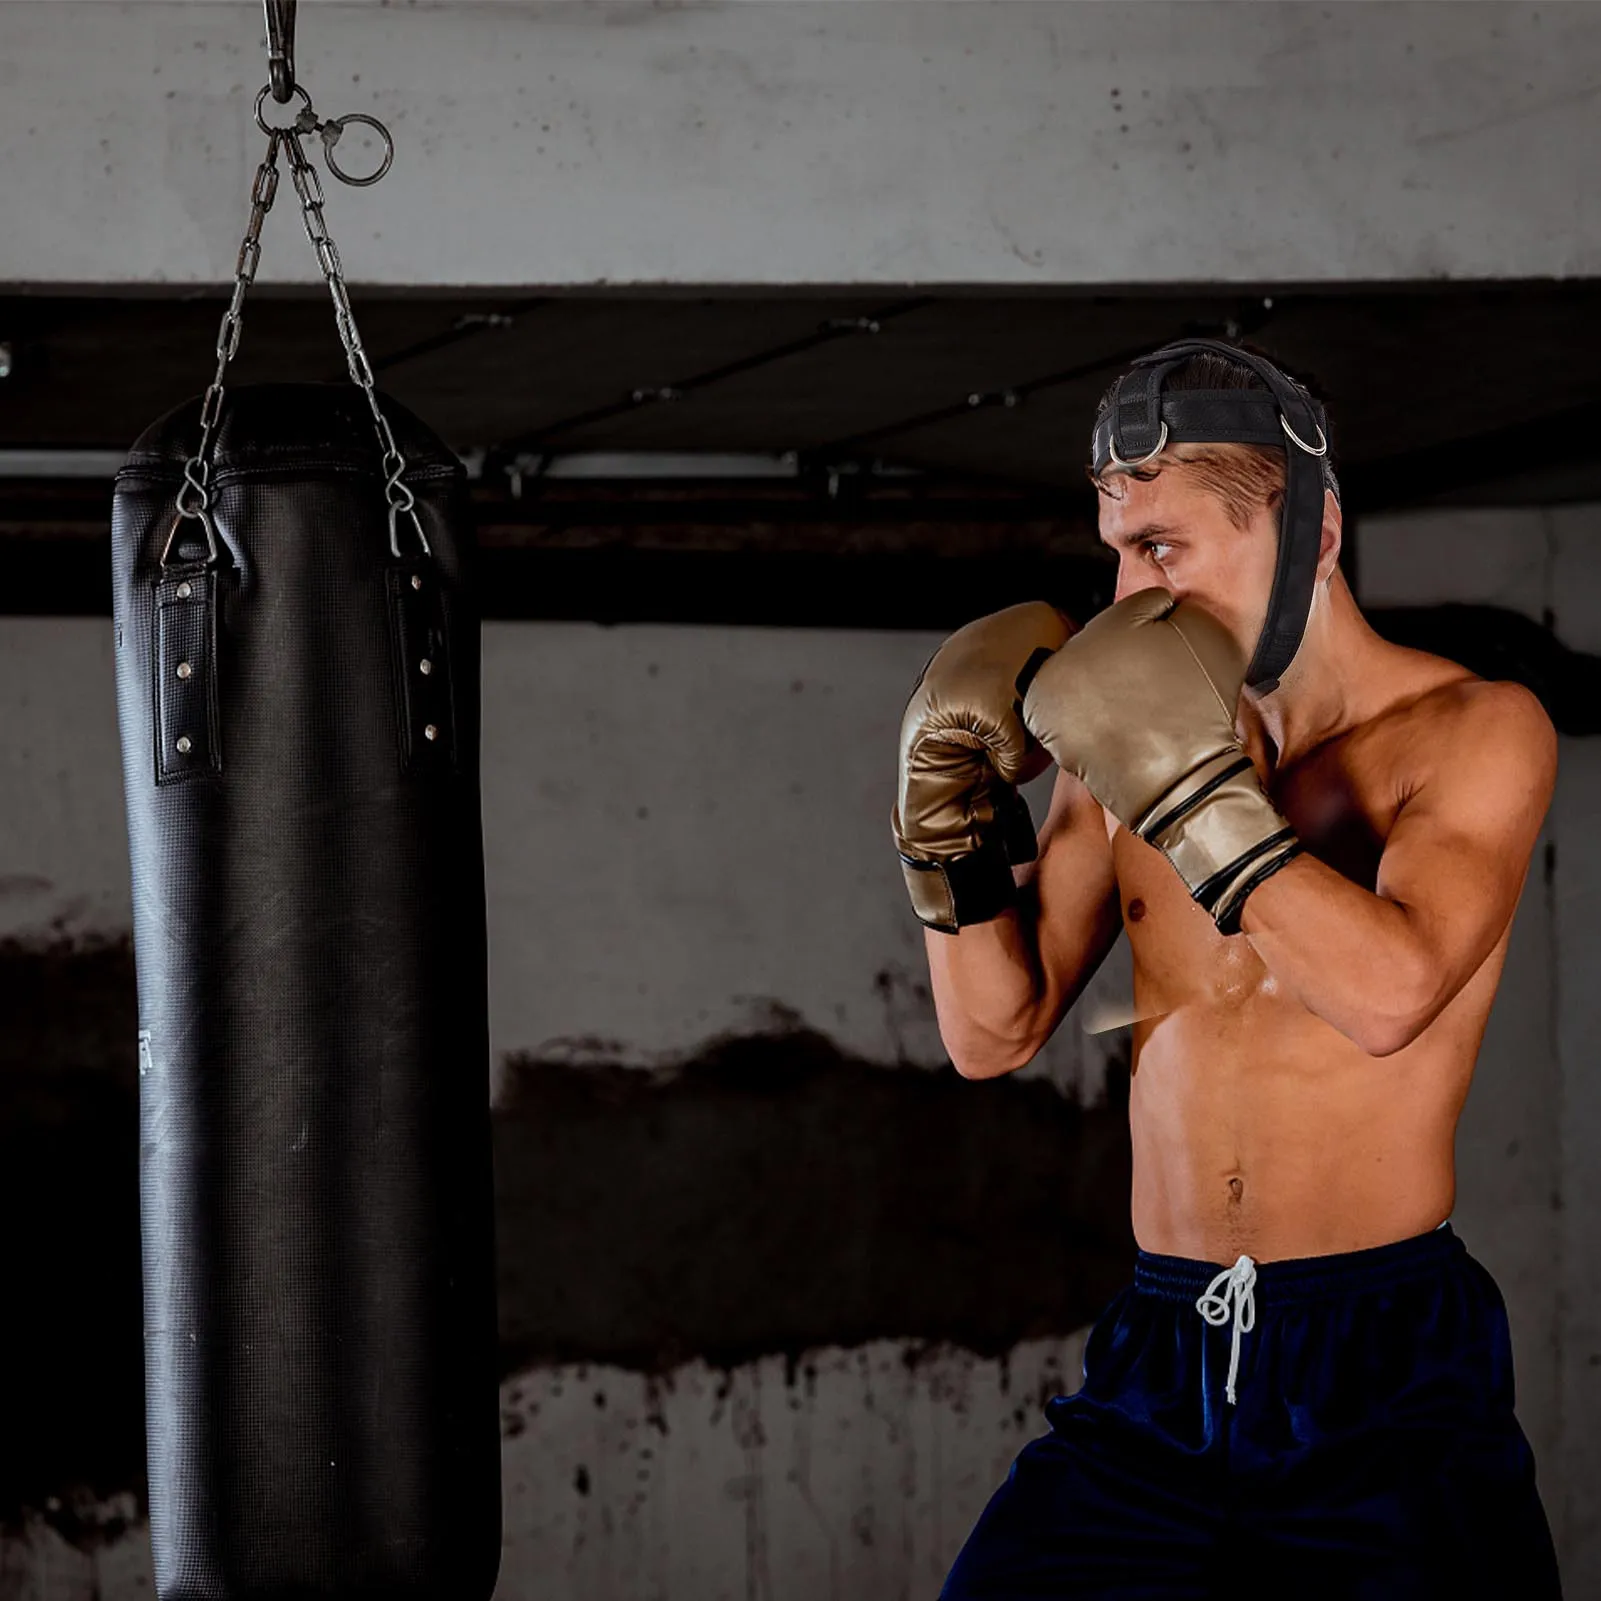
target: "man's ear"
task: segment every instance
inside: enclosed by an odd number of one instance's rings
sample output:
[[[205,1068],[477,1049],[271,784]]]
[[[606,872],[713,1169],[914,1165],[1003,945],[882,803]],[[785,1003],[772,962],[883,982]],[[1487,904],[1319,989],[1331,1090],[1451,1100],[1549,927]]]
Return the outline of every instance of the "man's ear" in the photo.
[[[1323,517],[1317,573],[1317,583],[1324,583],[1329,579],[1337,566],[1343,542],[1343,522],[1341,508],[1332,490],[1325,490]]]

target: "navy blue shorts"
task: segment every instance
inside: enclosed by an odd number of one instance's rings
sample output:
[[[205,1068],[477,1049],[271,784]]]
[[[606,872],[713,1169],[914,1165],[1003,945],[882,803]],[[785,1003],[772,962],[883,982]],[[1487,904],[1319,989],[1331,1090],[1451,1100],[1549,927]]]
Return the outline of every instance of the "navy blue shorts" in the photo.
[[[1353,1253],[1254,1265],[1245,1257],[1233,1268],[1140,1252],[1133,1282],[1109,1306],[1086,1344],[1083,1389],[1046,1405],[1049,1433],[1025,1446],[960,1553],[941,1593],[942,1601],[1019,1601],[1023,1598],[1273,1596],[1349,1601],[1489,1597],[1551,1601],[1561,1590],[1529,1445],[1516,1419],[1506,1307],[1492,1278],[1445,1225],[1425,1236]]]

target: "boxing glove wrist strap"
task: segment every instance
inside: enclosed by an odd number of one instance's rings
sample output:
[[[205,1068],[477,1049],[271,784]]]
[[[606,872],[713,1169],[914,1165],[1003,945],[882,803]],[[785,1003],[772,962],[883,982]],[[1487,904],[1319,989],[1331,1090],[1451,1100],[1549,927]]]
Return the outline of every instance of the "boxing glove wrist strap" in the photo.
[[[943,933],[957,933],[960,927],[993,919],[1015,904],[1018,896],[1007,851],[1001,838],[987,840],[977,851],[943,861],[919,859],[900,853],[903,873],[914,911],[923,924]]]

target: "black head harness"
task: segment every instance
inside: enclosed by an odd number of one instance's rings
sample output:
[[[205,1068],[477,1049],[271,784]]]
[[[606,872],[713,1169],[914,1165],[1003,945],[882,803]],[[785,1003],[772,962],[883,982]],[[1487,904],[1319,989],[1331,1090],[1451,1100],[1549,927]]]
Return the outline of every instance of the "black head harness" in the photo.
[[[1286,450],[1287,470],[1275,574],[1266,620],[1247,671],[1246,684],[1265,693],[1275,687],[1299,648],[1310,609],[1320,549],[1325,487],[1336,487],[1326,472],[1328,447],[1323,407],[1268,359],[1220,341],[1196,338],[1171,343],[1139,359],[1119,383],[1093,434],[1093,473],[1141,466],[1175,443],[1231,443],[1276,446]],[[1266,389],[1163,390],[1170,372],[1198,355],[1220,357],[1257,374]]]

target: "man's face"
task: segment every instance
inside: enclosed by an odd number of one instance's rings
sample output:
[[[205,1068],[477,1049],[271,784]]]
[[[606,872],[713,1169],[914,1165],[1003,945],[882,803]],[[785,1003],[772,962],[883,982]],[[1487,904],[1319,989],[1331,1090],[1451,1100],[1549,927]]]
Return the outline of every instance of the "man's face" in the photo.
[[[1267,613],[1276,563],[1278,514],[1276,507],[1258,506],[1246,528],[1237,528],[1216,493],[1195,482],[1182,465],[1169,465],[1147,482],[1122,474],[1115,482],[1121,498],[1099,496],[1100,539],[1119,557],[1115,601],[1152,586],[1166,589],[1179,598],[1193,598],[1226,625],[1247,655],[1254,646]]]

